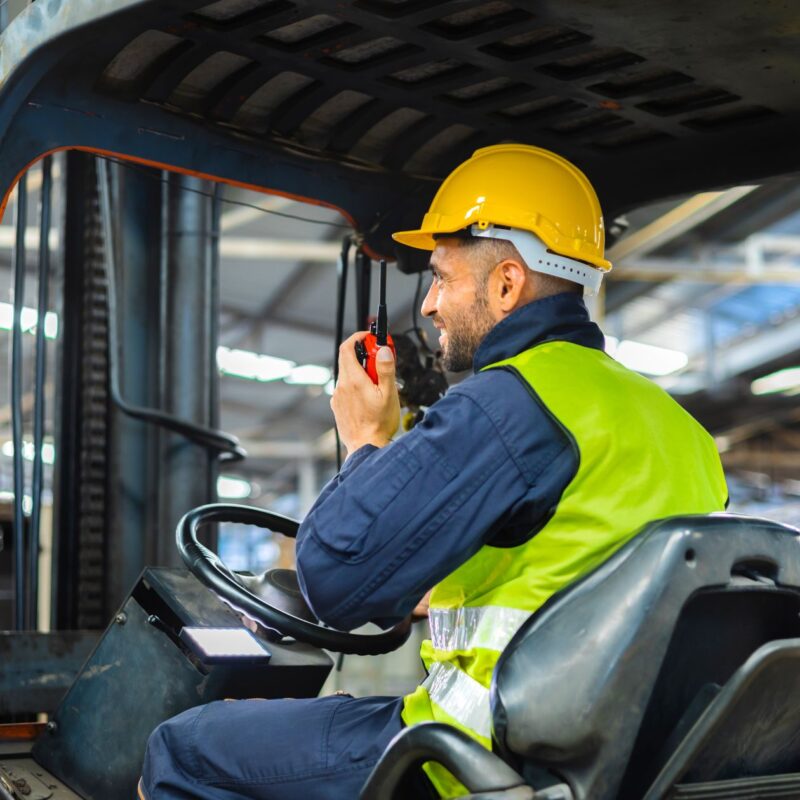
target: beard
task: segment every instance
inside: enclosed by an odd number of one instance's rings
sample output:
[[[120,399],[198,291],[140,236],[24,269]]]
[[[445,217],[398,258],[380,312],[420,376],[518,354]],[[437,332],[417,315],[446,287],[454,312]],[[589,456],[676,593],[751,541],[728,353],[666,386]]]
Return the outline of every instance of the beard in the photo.
[[[445,369],[452,372],[461,372],[472,368],[474,355],[479,346],[489,331],[493,328],[496,323],[490,312],[487,298],[484,291],[480,293],[474,304],[468,308],[459,310],[451,314],[446,324],[447,342],[442,358],[442,362]]]

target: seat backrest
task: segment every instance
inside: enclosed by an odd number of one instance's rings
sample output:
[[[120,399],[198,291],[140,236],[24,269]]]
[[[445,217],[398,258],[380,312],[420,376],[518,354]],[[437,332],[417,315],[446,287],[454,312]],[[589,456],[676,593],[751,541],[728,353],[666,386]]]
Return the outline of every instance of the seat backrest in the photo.
[[[595,571],[554,597],[521,628],[498,661],[492,686],[494,729],[498,747],[528,775],[553,774],[570,784],[576,799],[608,800],[641,797],[680,739],[723,685],[750,654],[767,641],[800,636],[800,531],[764,520],[722,514],[667,519],[651,524]]]
[[[800,638],[769,642],[758,649],[734,674],[700,718],[686,734],[646,793],[637,793],[638,800],[673,800],[695,798],[797,798],[800,794],[800,715],[796,712],[800,704]]]

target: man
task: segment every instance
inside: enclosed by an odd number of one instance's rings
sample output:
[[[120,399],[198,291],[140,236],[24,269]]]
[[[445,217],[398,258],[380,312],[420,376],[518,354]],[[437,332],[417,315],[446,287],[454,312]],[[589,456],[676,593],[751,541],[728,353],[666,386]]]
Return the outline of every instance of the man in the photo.
[[[446,721],[491,747],[488,689],[498,655],[525,620],[551,596],[604,561],[650,520],[676,514],[718,512],[726,503],[726,487],[718,456],[710,436],[659,388],[605,356],[601,331],[590,320],[581,297],[584,286],[596,290],[609,264],[604,258],[602,217],[592,186],[576,167],[553,153],[525,145],[500,145],[479,150],[444,181],[420,229],[394,235],[402,243],[431,250],[432,283],[421,310],[438,328],[446,367],[475,372],[431,408],[416,429],[392,442],[400,418],[392,355],[386,348],[377,355],[378,386],[373,385],[355,359],[354,345],[364,332],[347,339],[339,352],[340,379],[331,403],[348,456],[342,471],[325,488],[299,530],[297,541],[297,571],[307,600],[325,622],[346,630],[373,619],[387,625],[409,613],[429,591],[431,639],[422,645],[428,677],[409,697],[218,703],[190,711],[160,727],[150,740],[141,794],[151,800],[179,798],[354,798],[389,740],[404,726],[430,720]],[[443,767],[426,765],[428,780],[438,796],[458,797],[464,790]]]

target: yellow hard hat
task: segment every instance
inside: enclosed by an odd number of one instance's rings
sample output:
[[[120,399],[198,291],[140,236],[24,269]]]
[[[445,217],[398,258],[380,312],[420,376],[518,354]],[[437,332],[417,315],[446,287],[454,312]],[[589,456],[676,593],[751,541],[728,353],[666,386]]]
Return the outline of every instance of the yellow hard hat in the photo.
[[[492,226],[501,226],[534,233],[550,251],[591,265],[605,273],[612,265],[604,257],[604,229],[601,209],[595,191],[584,174],[566,159],[545,149],[521,144],[500,144],[479,149],[444,180],[418,230],[398,232],[392,235],[396,241],[415,248],[434,250],[436,235],[454,233],[474,225],[474,230],[482,230]]]

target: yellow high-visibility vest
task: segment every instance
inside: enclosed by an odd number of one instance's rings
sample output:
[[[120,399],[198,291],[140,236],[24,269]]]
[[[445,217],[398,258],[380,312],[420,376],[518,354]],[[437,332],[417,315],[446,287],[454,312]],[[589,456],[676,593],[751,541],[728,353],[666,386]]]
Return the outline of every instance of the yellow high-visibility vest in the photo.
[[[540,405],[563,431],[575,451],[576,471],[546,523],[524,543],[509,547],[486,545],[433,589],[430,606],[431,639],[423,642],[421,654],[429,676],[404,702],[403,719],[406,725],[433,720],[452,724],[491,749],[490,682],[498,656],[524,622],[554,594],[601,564],[650,521],[675,515],[722,511],[727,501],[727,486],[713,438],[659,386],[617,363],[602,351],[566,342],[544,342],[516,356],[485,368],[512,370],[529,390],[532,402]],[[468,792],[440,765],[426,764],[424,768],[442,797],[451,797]],[[525,426],[524,409],[520,409],[519,427]]]

